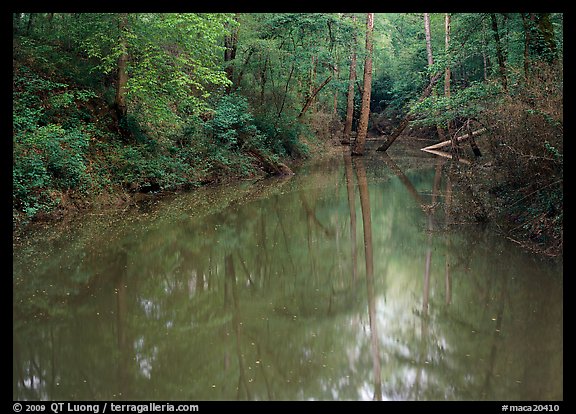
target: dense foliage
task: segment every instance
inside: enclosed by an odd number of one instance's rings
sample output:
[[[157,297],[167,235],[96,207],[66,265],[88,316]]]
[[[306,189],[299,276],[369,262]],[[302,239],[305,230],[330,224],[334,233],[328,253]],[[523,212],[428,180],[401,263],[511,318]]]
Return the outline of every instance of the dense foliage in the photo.
[[[287,171],[277,167],[288,160],[305,157],[329,141],[339,142],[347,109],[347,92],[353,91],[353,126],[357,128],[363,86],[361,76],[366,55],[364,40],[364,14],[337,13],[13,13],[13,217],[16,224],[107,199],[114,202],[128,200],[131,193],[188,188],[229,177],[252,176],[264,172]],[[535,241],[562,246],[563,121],[562,102],[563,14],[556,13],[430,13],[429,33],[425,32],[423,13],[375,14],[369,127],[377,134],[390,134],[407,114],[411,116],[411,127],[420,128],[427,137],[446,139],[466,133],[467,124],[487,128],[488,153],[462,176],[474,189],[485,216],[508,216]],[[429,96],[423,98],[421,94],[435,74],[438,80]],[[348,84],[354,54],[357,62],[355,83]]]

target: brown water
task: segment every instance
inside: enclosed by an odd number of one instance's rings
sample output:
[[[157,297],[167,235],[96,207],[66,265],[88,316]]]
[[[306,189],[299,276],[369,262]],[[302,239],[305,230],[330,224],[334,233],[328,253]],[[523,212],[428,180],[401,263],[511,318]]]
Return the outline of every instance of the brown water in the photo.
[[[450,203],[456,196],[442,171],[447,167],[430,155],[414,152],[409,155],[375,153],[351,160],[339,154],[301,167],[293,178],[247,182],[167,197],[125,210],[107,211],[38,230],[13,251],[13,398],[17,400],[375,400],[562,400],[563,394],[562,266],[535,257],[489,229],[473,225],[444,225],[451,220]]]

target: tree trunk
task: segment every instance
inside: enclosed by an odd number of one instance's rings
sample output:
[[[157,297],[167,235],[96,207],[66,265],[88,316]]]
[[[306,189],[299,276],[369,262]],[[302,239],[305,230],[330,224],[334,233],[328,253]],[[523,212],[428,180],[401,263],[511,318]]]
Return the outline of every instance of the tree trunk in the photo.
[[[26,31],[26,35],[29,36],[31,32],[33,25],[33,21],[35,17],[36,13],[29,13],[29,17]]]
[[[557,48],[553,26],[550,20],[550,13],[537,13],[536,25],[539,33],[543,41],[539,43],[539,54],[545,58],[548,63],[553,64],[557,61],[558,57]]]
[[[225,70],[227,77],[232,83],[226,86],[226,93],[228,94],[232,91],[233,83],[234,68],[231,62],[235,59],[236,55],[238,39],[238,25],[237,27],[232,28],[229,34],[226,35],[224,40],[225,46],[224,57],[224,61],[226,65]],[[237,19],[237,14],[234,18]]]
[[[451,18],[449,13],[445,13],[445,53],[449,58],[450,36],[451,22]],[[450,96],[450,91],[451,71],[450,62],[448,62],[445,69],[444,88],[445,95],[448,99]]]
[[[308,97],[305,105],[309,106],[313,104],[315,95],[314,92],[314,86],[316,82],[316,57],[317,56],[313,55],[311,61],[311,67],[309,80],[309,84]]]
[[[352,153],[352,155],[363,155],[367,133],[370,108],[371,85],[372,79],[372,50],[373,46],[372,42],[374,21],[374,13],[367,13],[366,24],[366,53],[364,69],[364,73],[362,101],[361,111],[356,140]]]
[[[425,31],[426,45],[428,62],[428,66],[430,67],[434,64],[432,50],[431,40],[430,21],[430,17],[428,13],[424,13],[424,21]]]
[[[486,42],[485,29],[484,22],[482,19],[482,29],[481,27],[482,33],[481,31],[482,39],[482,46],[483,68],[483,77],[484,81],[488,81],[488,67],[490,64],[489,58],[486,52]]]
[[[304,114],[307,111],[314,101],[315,97],[324,86],[332,79],[332,75],[329,75],[319,87],[312,91],[311,95],[307,100],[299,115],[298,114],[298,118],[301,118]]]
[[[481,152],[475,141],[473,132],[470,125],[470,119],[468,119],[467,122],[467,131],[470,142],[471,147],[476,157],[478,157],[482,156]]]
[[[530,28],[527,17],[525,13],[520,13],[522,19],[524,31],[524,70],[525,80],[528,84],[529,80],[529,74],[530,58],[529,54],[531,37],[530,34]]]
[[[352,131],[352,124],[354,108],[354,98],[355,94],[354,85],[356,81],[356,47],[357,43],[356,32],[357,31],[353,30],[353,38],[352,53],[351,58],[349,79],[347,97],[347,110],[342,143],[345,144],[350,144],[350,135]],[[356,21],[356,17],[353,13],[352,18],[354,25]]]
[[[236,82],[233,89],[237,89],[241,84],[242,79],[243,77],[244,71],[252,56],[254,52],[254,48],[251,48],[247,54],[237,78]],[[264,68],[265,72],[266,68]]]
[[[506,67],[503,50],[498,29],[497,19],[495,14],[491,13],[492,30],[496,46],[497,60],[498,60],[499,68],[503,88],[507,93],[507,82]]]
[[[20,31],[20,25],[21,13],[14,13],[12,14],[13,18],[13,33],[16,33]]]
[[[52,32],[53,32],[53,24],[54,14],[56,13],[48,13],[48,21],[49,31]]]
[[[336,115],[338,111],[338,89],[335,89],[334,93],[333,108],[333,114]],[[335,62],[333,72],[334,79],[335,77],[337,84],[339,81],[339,73],[338,66]]]
[[[430,21],[430,17],[428,13],[424,13],[424,21],[426,44],[428,63],[429,70],[433,66],[434,62],[432,49],[431,38]],[[438,136],[440,141],[443,141],[445,138],[444,132],[441,126],[437,124],[436,127]],[[430,76],[432,79],[432,72]]]
[[[264,62],[264,64],[263,68],[261,72],[261,80],[260,101],[260,105],[264,105],[265,87],[267,78],[266,76],[267,70],[267,66],[269,59],[269,57],[267,57]]]
[[[120,123],[124,119],[127,113],[127,109],[126,96],[128,76],[127,71],[128,54],[126,33],[127,27],[128,13],[121,13],[119,16],[118,26],[119,26],[120,37],[119,41],[121,49],[121,53],[118,60],[116,94],[115,103],[115,107]]]
[[[450,39],[451,21],[451,17],[449,13],[445,13],[445,50],[446,56],[450,57]],[[444,87],[445,97],[448,98],[448,103],[451,93],[450,86],[451,80],[451,73],[450,60],[449,58],[445,70]],[[448,133],[451,138],[452,142],[452,151],[456,160],[458,159],[458,142],[453,132],[453,124],[451,120],[448,120],[447,125],[447,129]]]
[[[295,65],[293,61],[292,63],[291,68],[285,87],[284,94],[282,100],[281,105],[279,109],[277,119],[274,125],[275,129],[280,118],[284,108],[287,96],[288,96],[289,86],[295,67]],[[271,69],[272,65],[269,65],[271,71]],[[271,79],[273,79],[273,76],[271,76]]]

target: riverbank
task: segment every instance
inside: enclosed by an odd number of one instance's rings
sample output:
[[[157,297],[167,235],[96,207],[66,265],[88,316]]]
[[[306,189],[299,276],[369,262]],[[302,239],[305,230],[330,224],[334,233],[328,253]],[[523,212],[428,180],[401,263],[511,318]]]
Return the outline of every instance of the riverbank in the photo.
[[[130,205],[147,198],[235,180],[256,179],[269,175],[290,174],[290,166],[323,151],[324,142],[316,137],[316,131],[328,131],[331,117],[320,114],[305,122],[277,114],[272,119],[266,110],[252,105],[246,97],[231,92],[218,97],[202,112],[163,118],[167,115],[158,114],[158,119],[142,120],[135,106],[124,119],[119,119],[113,98],[115,84],[103,73],[89,74],[93,69],[94,62],[84,55],[75,53],[62,44],[28,36],[14,35],[13,46],[13,231],[16,237],[31,223],[61,220],[68,216],[99,208]]]

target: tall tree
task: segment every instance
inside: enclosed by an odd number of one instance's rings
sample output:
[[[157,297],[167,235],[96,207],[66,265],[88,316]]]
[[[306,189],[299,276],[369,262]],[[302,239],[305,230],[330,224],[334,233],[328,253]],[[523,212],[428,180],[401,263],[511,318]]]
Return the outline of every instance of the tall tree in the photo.
[[[499,68],[502,85],[504,90],[507,91],[507,84],[506,65],[504,55],[503,48],[498,27],[497,17],[493,12],[490,15],[492,25],[492,29],[495,43],[496,47],[496,51]]]
[[[312,90],[311,89],[310,95],[306,101],[305,104],[297,117],[301,118],[312,105],[314,102],[316,95],[329,83],[332,78],[332,75],[329,75],[318,87]]]
[[[445,13],[445,52],[447,57],[447,61],[445,69],[444,86],[444,90],[445,96],[449,101],[451,92],[450,86],[451,80],[450,53],[450,40],[451,22],[451,18],[450,13]],[[452,141],[452,149],[454,156],[457,161],[458,158],[457,148],[458,146],[458,142],[452,128],[452,121],[448,120],[447,124],[447,128],[449,136]]]
[[[371,85],[372,79],[372,62],[373,40],[374,13],[367,13],[366,22],[366,43],[363,85],[362,102],[361,111],[357,135],[356,141],[351,155],[363,155],[367,133],[370,108]]]
[[[356,18],[355,14],[352,14],[352,18],[354,29],[352,33],[353,39],[352,38],[351,54],[350,69],[348,86],[347,97],[347,109],[342,142],[344,144],[350,144],[350,135],[352,130],[352,126],[354,107],[354,102],[356,75],[356,70],[357,58],[356,53],[357,39],[355,27]]]
[[[524,50],[523,54],[524,62],[524,74],[526,82],[530,81],[529,80],[530,54],[529,52],[530,50],[531,35],[530,33],[531,29],[528,20],[527,13],[520,13],[522,19],[524,31]]]
[[[430,16],[428,13],[424,13],[424,21],[425,33],[427,56],[429,70],[433,67],[434,63],[433,55],[431,38],[430,21]],[[443,128],[438,124],[436,125],[438,136],[441,142],[445,139]],[[432,79],[433,73],[430,70],[430,78]],[[434,89],[432,92],[435,95]]]
[[[431,37],[430,22],[430,18],[429,13],[423,13],[424,18],[425,36],[426,42],[427,58],[429,67],[432,67],[434,63],[432,50]]]
[[[483,65],[483,80],[486,81],[488,80],[488,74],[489,58],[486,49],[486,38],[485,31],[484,22],[482,22],[481,31],[481,46]]]
[[[119,38],[120,52],[118,59],[115,107],[118,117],[120,121],[124,119],[127,113],[126,93],[127,89],[128,77],[127,67],[128,59],[127,31],[128,21],[128,13],[121,13],[118,17]]]
[[[336,116],[338,109],[338,96],[339,92],[338,89],[335,89],[333,97],[333,114]],[[339,73],[340,73],[337,62],[334,64],[333,73],[333,77],[338,84],[339,82]]]
[[[444,82],[444,92],[446,97],[449,98],[451,90],[450,87],[451,78],[450,55],[450,41],[451,21],[451,17],[449,13],[445,13],[445,52],[447,57],[447,61],[445,69]]]
[[[554,30],[553,26],[550,19],[550,13],[538,13],[536,16],[536,25],[541,38],[537,45],[537,49],[540,55],[543,56],[548,63],[555,63],[558,58],[558,53]]]
[[[33,26],[33,22],[35,18],[36,14],[37,13],[29,13],[29,17],[26,31],[26,35],[29,36],[31,32]]]
[[[234,71],[233,62],[236,56],[238,40],[238,26],[236,25],[230,28],[230,22],[227,22],[226,27],[228,27],[230,31],[224,38],[225,49],[224,53],[225,71],[230,82],[226,87],[226,92],[229,93],[231,92],[234,79]],[[237,22],[238,17],[238,13],[234,16],[234,21]]]
[[[531,55],[537,58],[541,59],[550,64],[554,64],[558,59],[558,50],[553,26],[550,17],[550,13],[521,13],[524,32],[524,68],[525,76],[528,80],[529,74],[529,69],[531,62]]]

